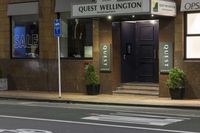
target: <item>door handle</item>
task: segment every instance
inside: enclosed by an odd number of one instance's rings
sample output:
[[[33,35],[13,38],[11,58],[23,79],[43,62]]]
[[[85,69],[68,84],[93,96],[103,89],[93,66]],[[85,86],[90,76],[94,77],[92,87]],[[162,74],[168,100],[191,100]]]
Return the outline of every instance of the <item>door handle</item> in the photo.
[[[123,59],[126,60],[126,54],[123,54]]]

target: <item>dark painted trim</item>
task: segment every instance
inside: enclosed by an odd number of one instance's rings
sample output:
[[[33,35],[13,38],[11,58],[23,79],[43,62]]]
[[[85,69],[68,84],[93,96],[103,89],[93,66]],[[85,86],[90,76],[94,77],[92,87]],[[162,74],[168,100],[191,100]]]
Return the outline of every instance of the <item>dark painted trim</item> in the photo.
[[[11,2],[7,4],[15,4],[26,3],[35,2],[39,2],[39,0],[28,0],[30,1],[22,2]]]
[[[60,19],[60,13],[56,13],[56,14],[57,17],[55,18]]]
[[[12,51],[13,53],[12,44],[12,38],[13,40],[12,33],[12,16],[10,16],[9,18],[10,24],[9,22],[10,27],[10,31],[9,29],[10,33],[10,42],[9,40],[10,44],[10,59],[12,59]]]
[[[69,58],[65,57],[61,57],[61,60],[93,60],[93,58],[79,58],[67,57]]]

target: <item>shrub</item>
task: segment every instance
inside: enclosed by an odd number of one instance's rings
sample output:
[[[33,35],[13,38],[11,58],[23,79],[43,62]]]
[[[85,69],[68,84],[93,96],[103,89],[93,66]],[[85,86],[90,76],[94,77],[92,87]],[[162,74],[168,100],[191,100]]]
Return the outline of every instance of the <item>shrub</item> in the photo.
[[[169,88],[173,89],[180,88],[184,88],[185,86],[186,76],[184,72],[184,71],[179,68],[174,68],[170,70],[169,73],[169,78],[166,83],[166,84],[168,87]]]
[[[95,65],[89,64],[87,70],[86,68],[85,79],[86,85],[96,85],[100,84],[100,79],[98,75],[96,74],[94,66]]]

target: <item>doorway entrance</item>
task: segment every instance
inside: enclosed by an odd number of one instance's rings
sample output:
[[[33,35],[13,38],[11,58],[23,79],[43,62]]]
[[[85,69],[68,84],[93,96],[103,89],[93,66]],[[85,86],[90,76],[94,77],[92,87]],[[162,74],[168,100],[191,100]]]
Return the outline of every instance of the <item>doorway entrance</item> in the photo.
[[[159,20],[147,20],[143,21],[127,21],[121,22],[121,53],[121,82],[124,83],[132,82],[157,83],[158,81],[158,56],[157,58],[158,46],[159,24]]]

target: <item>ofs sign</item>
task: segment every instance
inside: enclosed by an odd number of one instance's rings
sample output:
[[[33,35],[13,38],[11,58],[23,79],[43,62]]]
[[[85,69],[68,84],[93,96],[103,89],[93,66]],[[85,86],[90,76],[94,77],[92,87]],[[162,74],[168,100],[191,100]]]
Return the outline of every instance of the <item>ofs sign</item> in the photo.
[[[130,14],[135,13],[133,14],[142,13],[149,13],[150,11],[150,7],[149,9],[150,4],[150,0],[125,0],[121,1],[115,0],[97,0],[97,3],[90,4],[86,4],[74,5],[72,7],[72,17],[85,17],[98,16],[113,15],[126,14]]]
[[[181,11],[196,11],[200,10],[200,0],[182,0],[181,5]]]

